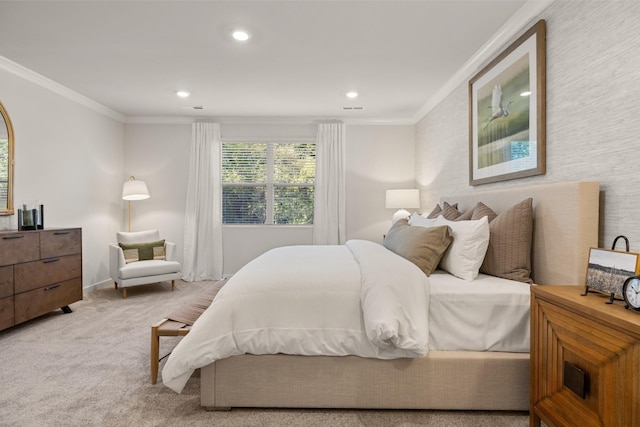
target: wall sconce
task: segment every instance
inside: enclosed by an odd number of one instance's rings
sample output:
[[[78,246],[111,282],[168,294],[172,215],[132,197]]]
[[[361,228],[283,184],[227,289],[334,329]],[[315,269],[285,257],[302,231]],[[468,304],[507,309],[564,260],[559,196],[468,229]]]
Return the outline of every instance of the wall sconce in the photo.
[[[122,195],[122,199],[128,201],[128,231],[131,231],[131,200],[142,200],[150,198],[149,191],[145,182],[143,181],[135,180],[135,176],[130,176],[129,180],[123,184]]]
[[[420,207],[419,189],[394,189],[392,190],[386,190],[385,199],[385,207],[399,209],[399,210],[395,212],[392,218],[392,223],[394,223],[400,219],[407,218],[411,215],[406,209],[414,209]]]

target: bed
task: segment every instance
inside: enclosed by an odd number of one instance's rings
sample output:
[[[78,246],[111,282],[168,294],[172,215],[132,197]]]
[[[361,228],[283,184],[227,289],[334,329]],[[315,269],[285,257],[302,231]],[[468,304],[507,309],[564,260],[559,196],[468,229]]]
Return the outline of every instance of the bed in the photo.
[[[376,355],[376,348],[364,348],[366,357],[350,355],[328,356],[304,355],[304,347],[296,354],[236,354],[232,351],[212,363],[200,363],[201,405],[208,409],[225,409],[233,407],[446,409],[473,410],[529,410],[528,311],[513,312],[503,309],[502,319],[512,319],[512,340],[483,334],[478,349],[466,348],[462,352],[454,339],[433,337],[427,329],[429,349],[423,356],[424,342],[415,343],[406,337],[425,335],[423,330],[401,331],[388,340],[388,335],[372,337],[388,344],[389,340],[398,340],[398,350],[406,352],[406,357],[381,352]],[[443,197],[440,202],[458,206],[462,212],[482,202],[499,215],[527,197],[533,199],[533,229],[531,249],[531,277],[537,285],[551,284],[584,285],[585,265],[589,248],[598,245],[599,183],[581,181],[556,183]],[[465,330],[480,322],[491,321],[498,311],[491,307],[485,310],[483,321],[478,313],[467,319],[459,301],[460,295],[467,295],[465,306],[483,298],[477,285],[488,280],[497,291],[492,298],[512,281],[480,274],[474,281],[452,288],[450,275],[437,270],[429,278],[429,328],[436,327],[443,311],[457,311],[457,324],[447,321],[439,328]],[[518,282],[507,298],[528,310],[530,284]],[[411,305],[411,301],[423,299],[420,293],[401,295],[399,304]],[[162,373],[172,378],[175,364],[172,353]],[[387,293],[373,289],[369,297],[374,301],[387,298]],[[417,313],[409,313],[409,324],[422,323],[418,306]],[[317,281],[328,281],[336,278],[318,273]],[[202,317],[174,352],[191,337]],[[385,274],[386,268],[376,268],[373,261],[374,275]],[[379,251],[363,243],[363,251]],[[340,271],[340,275],[350,275],[348,266]],[[202,316],[213,316],[208,309]],[[421,286],[411,286],[411,293]],[[217,320],[224,323],[228,315]],[[347,340],[358,340],[350,335]],[[335,299],[331,304],[341,304]]]

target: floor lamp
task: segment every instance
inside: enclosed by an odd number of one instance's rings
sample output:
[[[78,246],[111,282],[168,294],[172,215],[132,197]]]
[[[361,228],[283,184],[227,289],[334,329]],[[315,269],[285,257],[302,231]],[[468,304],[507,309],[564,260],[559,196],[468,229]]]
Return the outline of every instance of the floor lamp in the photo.
[[[141,200],[148,199],[150,196],[149,191],[145,182],[143,181],[135,180],[135,176],[130,176],[129,180],[123,184],[122,195],[122,199],[128,201],[128,231],[131,232],[131,200]]]

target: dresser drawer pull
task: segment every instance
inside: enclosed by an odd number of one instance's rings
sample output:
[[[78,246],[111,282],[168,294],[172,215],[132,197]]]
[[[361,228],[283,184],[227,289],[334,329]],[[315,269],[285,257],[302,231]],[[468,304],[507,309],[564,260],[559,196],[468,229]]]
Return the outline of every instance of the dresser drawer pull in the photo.
[[[58,235],[63,235],[70,234],[70,231],[59,231],[61,232],[56,232],[53,234]]]
[[[51,258],[53,259],[48,259],[43,261],[43,263],[51,263],[55,262],[60,261],[60,258]]]
[[[57,285],[54,285],[44,288],[45,291],[53,290],[54,289],[60,287],[60,284],[55,284]]]
[[[15,239],[24,238],[24,235],[13,235],[9,236],[4,236],[3,239],[7,240],[11,239]]]

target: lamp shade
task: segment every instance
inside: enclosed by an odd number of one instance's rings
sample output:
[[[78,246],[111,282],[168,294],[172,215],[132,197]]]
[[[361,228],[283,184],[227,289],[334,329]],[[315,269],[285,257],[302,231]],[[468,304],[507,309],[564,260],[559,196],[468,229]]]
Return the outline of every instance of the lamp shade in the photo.
[[[149,191],[145,182],[137,180],[131,175],[130,179],[123,184],[122,195],[122,199],[130,201],[133,200],[142,200],[146,199],[150,197]]]
[[[385,207],[387,208],[405,209],[420,208],[419,189],[394,189],[392,190],[386,190],[385,201]]]

